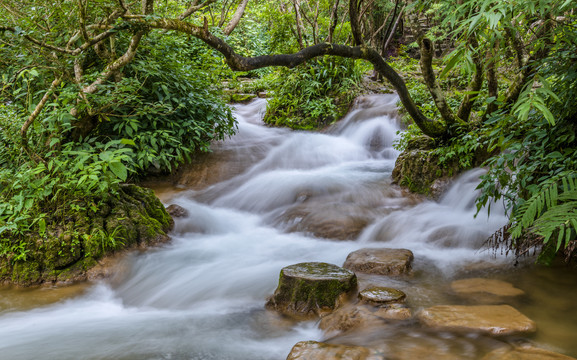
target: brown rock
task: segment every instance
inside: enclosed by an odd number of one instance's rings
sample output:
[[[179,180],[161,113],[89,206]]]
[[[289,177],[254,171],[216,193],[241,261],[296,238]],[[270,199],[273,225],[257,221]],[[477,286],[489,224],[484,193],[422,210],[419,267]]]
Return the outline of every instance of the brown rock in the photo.
[[[341,305],[357,288],[357,277],[352,271],[331,264],[316,262],[295,264],[284,268],[280,272],[279,284],[274,294],[266,303],[266,307],[297,318],[314,318],[330,312]]]
[[[375,350],[363,347],[357,346],[334,345],[312,341],[303,341],[296,344],[292,349],[286,360],[334,360],[338,359],[349,360],[384,360],[384,357]]]
[[[399,275],[411,272],[411,265],[413,258],[413,254],[410,250],[402,249],[390,249],[386,248],[370,249],[367,248],[358,250],[349,254],[343,266],[345,268],[358,272],[383,275]]]
[[[310,233],[317,237],[330,239],[345,240],[349,240],[357,238],[362,231],[372,219],[366,212],[363,212],[360,206],[348,204],[342,204],[338,206],[334,204],[328,204],[324,205],[315,203],[305,203],[290,209],[284,213],[277,221],[278,224],[290,224],[286,230],[290,232],[305,232]],[[299,199],[307,199],[308,194],[299,194]]]
[[[428,326],[436,328],[451,330],[458,330],[478,332],[494,335],[506,335],[536,332],[536,326],[534,322],[509,305],[485,305],[473,306],[451,305],[439,305],[423,310],[417,316],[421,322]]]
[[[458,295],[463,297],[472,298],[479,302],[488,303],[498,302],[505,297],[513,297],[520,296],[525,294],[523,290],[516,288],[510,283],[494,279],[471,278],[454,281],[451,285],[451,289]]]
[[[395,303],[404,302],[406,295],[405,293],[399,290],[391,288],[383,287],[372,287],[364,290],[359,293],[359,298],[361,301],[377,305],[381,305],[389,303]]]
[[[387,325],[387,320],[405,320],[411,318],[411,310],[398,304],[394,304],[384,308],[364,305],[353,305],[337,309],[332,313],[323,317],[319,324],[319,328],[323,330],[326,334],[335,335],[338,333],[356,329],[365,329],[379,327],[383,327]]]
[[[511,349],[509,348],[495,350],[483,357],[482,360],[576,360],[575,358],[546,350],[533,347],[519,347]]]
[[[166,209],[169,215],[170,215],[174,218],[180,218],[187,217],[189,214],[187,210],[180,206],[176,204],[170,204]]]

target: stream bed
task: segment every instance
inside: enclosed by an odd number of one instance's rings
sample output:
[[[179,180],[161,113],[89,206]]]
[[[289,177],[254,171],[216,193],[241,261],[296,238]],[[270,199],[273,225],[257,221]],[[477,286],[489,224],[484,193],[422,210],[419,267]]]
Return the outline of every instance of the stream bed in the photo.
[[[236,136],[214,145],[212,153],[204,156],[180,173],[175,185],[154,184],[156,193],[166,205],[177,204],[188,210],[188,217],[177,219],[170,245],[127,255],[118,266],[117,275],[104,281],[57,288],[22,289],[0,288],[0,360],[53,359],[106,359],[283,360],[298,341],[311,340],[350,345],[373,346],[389,349],[391,356],[424,348],[431,354],[439,352],[463,359],[480,359],[492,350],[510,344],[528,343],[577,358],[577,273],[561,266],[545,267],[535,266],[531,257],[514,266],[515,259],[483,248],[483,241],[508,220],[493,207],[490,216],[475,213],[475,188],[482,170],[473,170],[460,177],[439,201],[435,202],[407,194],[391,183],[391,174],[398,152],[391,147],[399,128],[395,95],[371,95],[359,100],[356,108],[337,125],[321,133],[296,132],[263,126],[261,119],[267,102],[261,99],[234,107],[240,130]],[[428,306],[471,303],[450,292],[452,280],[476,277],[508,281],[526,294],[507,302],[537,323],[535,335],[497,338],[473,334],[432,331],[412,320],[377,329],[368,328],[326,338],[315,321],[295,322],[264,309],[265,300],[275,291],[281,267],[307,261],[321,261],[341,266],[350,252],[367,247],[407,248],[415,254],[412,277],[360,277],[360,283],[392,286],[407,293],[407,305],[415,312]]]

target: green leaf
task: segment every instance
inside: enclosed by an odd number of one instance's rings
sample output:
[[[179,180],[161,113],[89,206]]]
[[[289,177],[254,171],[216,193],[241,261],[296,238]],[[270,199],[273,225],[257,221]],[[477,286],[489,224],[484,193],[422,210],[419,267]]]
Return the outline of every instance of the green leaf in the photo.
[[[136,146],[136,144],[134,140],[130,139],[123,138],[123,139],[120,140],[120,141],[122,144]]]
[[[114,161],[109,164],[110,168],[110,169],[114,174],[116,176],[122,181],[126,181],[127,177],[127,169],[125,165],[120,162],[116,161]]]

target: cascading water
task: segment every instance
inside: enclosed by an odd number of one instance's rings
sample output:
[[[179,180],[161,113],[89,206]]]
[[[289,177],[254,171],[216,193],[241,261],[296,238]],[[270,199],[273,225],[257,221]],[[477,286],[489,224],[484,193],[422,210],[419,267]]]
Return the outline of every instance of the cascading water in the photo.
[[[115,278],[95,284],[80,294],[53,304],[28,309],[9,302],[0,309],[0,359],[252,359],[284,359],[294,344],[302,340],[323,340],[323,335],[314,322],[295,323],[264,310],[264,301],[274,291],[281,267],[304,261],[321,261],[342,265],[348,253],[363,247],[394,247],[411,249],[415,254],[416,275],[408,280],[390,280],[408,293],[411,307],[427,306],[444,297],[442,289],[433,289],[428,285],[435,277],[448,278],[465,264],[482,259],[491,263],[499,262],[489,254],[477,251],[481,242],[507,221],[504,215],[493,212],[490,218],[482,214],[475,218],[474,191],[480,169],[464,175],[439,202],[419,201],[405,196],[391,184],[390,176],[397,153],[391,146],[399,128],[395,116],[396,95],[376,95],[363,98],[355,110],[329,132],[313,134],[264,127],[260,121],[266,101],[260,100],[235,108],[240,130],[236,136],[216,146],[214,156],[227,152],[235,154],[229,161],[237,166],[236,174],[202,189],[180,192],[164,201],[181,205],[189,212],[188,218],[177,219],[171,245],[126,257]],[[397,344],[423,343],[428,346],[453,348],[461,358],[477,358],[481,345],[475,338],[455,337],[423,331],[413,323],[387,332],[367,330],[358,336],[350,334],[330,341],[364,345],[383,340],[391,349]],[[347,231],[356,225],[359,231]],[[340,226],[342,233],[333,231]]]

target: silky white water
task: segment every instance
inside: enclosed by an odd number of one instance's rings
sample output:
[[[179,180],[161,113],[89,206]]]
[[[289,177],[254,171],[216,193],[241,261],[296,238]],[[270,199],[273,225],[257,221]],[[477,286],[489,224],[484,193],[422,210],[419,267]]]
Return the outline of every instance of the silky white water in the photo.
[[[475,219],[474,191],[481,169],[465,174],[439,202],[421,201],[406,197],[391,182],[390,176],[397,153],[391,146],[399,127],[395,117],[395,95],[365,97],[346,119],[325,133],[305,133],[265,127],[260,120],[266,104],[264,100],[237,106],[235,112],[239,125],[239,134],[215,147],[215,157],[222,151],[234,151],[239,174],[202,189],[185,191],[164,200],[168,204],[177,203],[189,211],[188,217],[177,220],[170,245],[127,256],[114,278],[94,284],[79,294],[52,304],[23,308],[13,304],[0,308],[0,360],[51,359],[284,359],[296,342],[303,340],[323,340],[323,335],[314,322],[295,323],[264,310],[265,299],[274,292],[281,267],[305,261],[320,261],[342,265],[348,253],[363,247],[408,248],[414,252],[417,275],[412,281],[396,283],[413,298],[409,304],[417,308],[434,302],[443,296],[427,286],[426,272],[437,278],[449,278],[466,264],[482,260],[496,264],[504,261],[481,249],[482,241],[506,222],[505,214],[493,212],[489,219],[483,212]],[[318,217],[361,217],[369,224],[357,237],[338,241],[311,235],[316,232],[309,227],[293,231],[312,214]],[[473,340],[448,339],[431,335],[427,341],[442,344],[462,342],[465,353]],[[399,335],[372,333],[366,339]],[[424,336],[405,331],[405,340]],[[305,215],[292,216],[297,209]],[[360,341],[352,336],[348,343]]]

